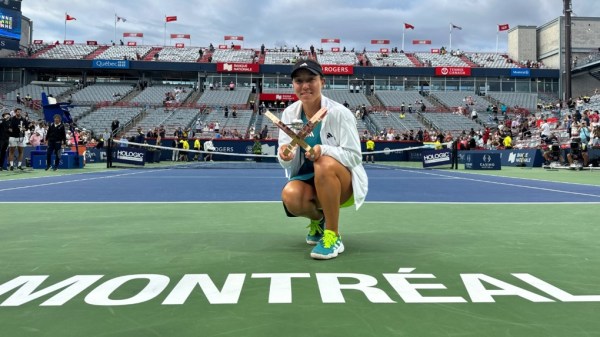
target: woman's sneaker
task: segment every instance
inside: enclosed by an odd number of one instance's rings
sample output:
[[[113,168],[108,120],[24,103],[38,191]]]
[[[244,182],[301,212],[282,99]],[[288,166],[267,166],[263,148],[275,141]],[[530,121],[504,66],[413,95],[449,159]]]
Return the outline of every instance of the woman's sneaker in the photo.
[[[341,240],[341,237],[336,235],[335,232],[329,230],[325,230],[323,236],[316,246],[313,249],[311,253],[311,257],[315,259],[322,259],[322,260],[335,258],[340,253],[344,252],[344,246]]]
[[[315,245],[320,241],[323,236],[323,233],[325,229],[325,219],[324,217],[320,220],[311,220],[310,224],[306,227],[309,228],[309,232],[306,238],[306,240],[307,244],[311,245]]]

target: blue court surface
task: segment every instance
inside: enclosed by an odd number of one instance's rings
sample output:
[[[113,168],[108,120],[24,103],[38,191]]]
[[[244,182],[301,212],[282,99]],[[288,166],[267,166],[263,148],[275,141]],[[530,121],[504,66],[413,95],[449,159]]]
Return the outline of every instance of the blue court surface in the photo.
[[[53,175],[28,179],[24,176],[17,179],[0,181],[0,202],[199,202],[222,201],[279,201],[280,191],[286,181],[282,169],[149,169],[123,169],[86,173]],[[545,172],[540,170],[537,179],[514,178],[484,174],[474,174],[463,171],[379,167],[374,165],[367,167],[370,185],[367,201],[378,202],[400,202],[431,203],[435,202],[492,203],[579,202],[583,203],[600,202],[600,186],[595,185],[559,182],[543,180]],[[597,176],[597,172],[569,172],[573,174]]]

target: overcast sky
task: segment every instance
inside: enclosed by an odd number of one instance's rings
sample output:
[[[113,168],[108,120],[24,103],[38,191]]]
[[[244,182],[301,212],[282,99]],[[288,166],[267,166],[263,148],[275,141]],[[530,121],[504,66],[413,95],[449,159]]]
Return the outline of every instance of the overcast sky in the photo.
[[[562,15],[562,0],[333,0],[115,0],[91,1],[87,0],[23,0],[22,13],[33,21],[34,29],[33,38],[49,41],[64,40],[65,12],[78,20],[67,22],[67,38],[79,43],[96,39],[100,44],[109,43],[114,37],[115,13],[127,20],[117,24],[117,41],[124,32],[144,32],[144,44],[163,45],[165,15],[178,17],[177,21],[167,23],[167,34],[176,33],[191,34],[193,46],[206,46],[210,43],[222,44],[224,35],[244,35],[244,47],[257,48],[263,43],[268,47],[284,45],[307,48],[312,44],[320,48],[320,38],[341,38],[341,44],[323,44],[326,49],[337,46],[351,48],[377,50],[382,46],[369,45],[372,39],[391,39],[390,47],[401,47],[404,22],[414,25],[416,29],[405,31],[405,50],[410,51],[448,46],[449,40],[450,23],[463,28],[452,32],[452,47],[467,51],[495,51],[498,24],[539,26]],[[573,10],[576,16],[595,17],[600,16],[599,0],[573,0]],[[414,39],[432,39],[432,46],[414,46],[410,43]],[[506,51],[507,32],[499,34],[499,51]],[[189,46],[189,40],[169,41],[167,36],[167,43],[182,42]],[[141,43],[141,39],[129,39]]]

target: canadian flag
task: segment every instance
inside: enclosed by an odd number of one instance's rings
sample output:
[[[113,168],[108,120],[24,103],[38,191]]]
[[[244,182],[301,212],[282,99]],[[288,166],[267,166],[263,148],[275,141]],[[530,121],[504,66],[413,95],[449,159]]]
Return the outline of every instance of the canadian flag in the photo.
[[[404,23],[405,29],[410,29],[414,30],[415,27],[413,25],[406,23]]]
[[[67,21],[76,20],[76,18],[72,16],[68,15],[70,14],[65,13],[65,20]]]
[[[177,21],[177,16],[166,16],[166,22],[170,22]]]
[[[499,24],[498,27],[498,31],[505,31],[510,29],[509,24]]]

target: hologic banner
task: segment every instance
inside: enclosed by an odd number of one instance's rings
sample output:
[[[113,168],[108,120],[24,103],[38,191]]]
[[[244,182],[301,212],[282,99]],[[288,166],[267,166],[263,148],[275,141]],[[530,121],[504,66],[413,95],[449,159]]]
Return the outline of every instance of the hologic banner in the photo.
[[[125,147],[119,147],[115,149],[113,158],[113,162],[143,166],[145,163],[146,150],[137,148]]]
[[[422,150],[422,156],[423,168],[433,167],[437,166],[446,165],[451,165],[451,149],[443,149],[441,150]]]
[[[500,153],[484,152],[469,152],[464,155],[465,160],[464,164],[465,169],[474,170],[501,170],[501,164]]]

